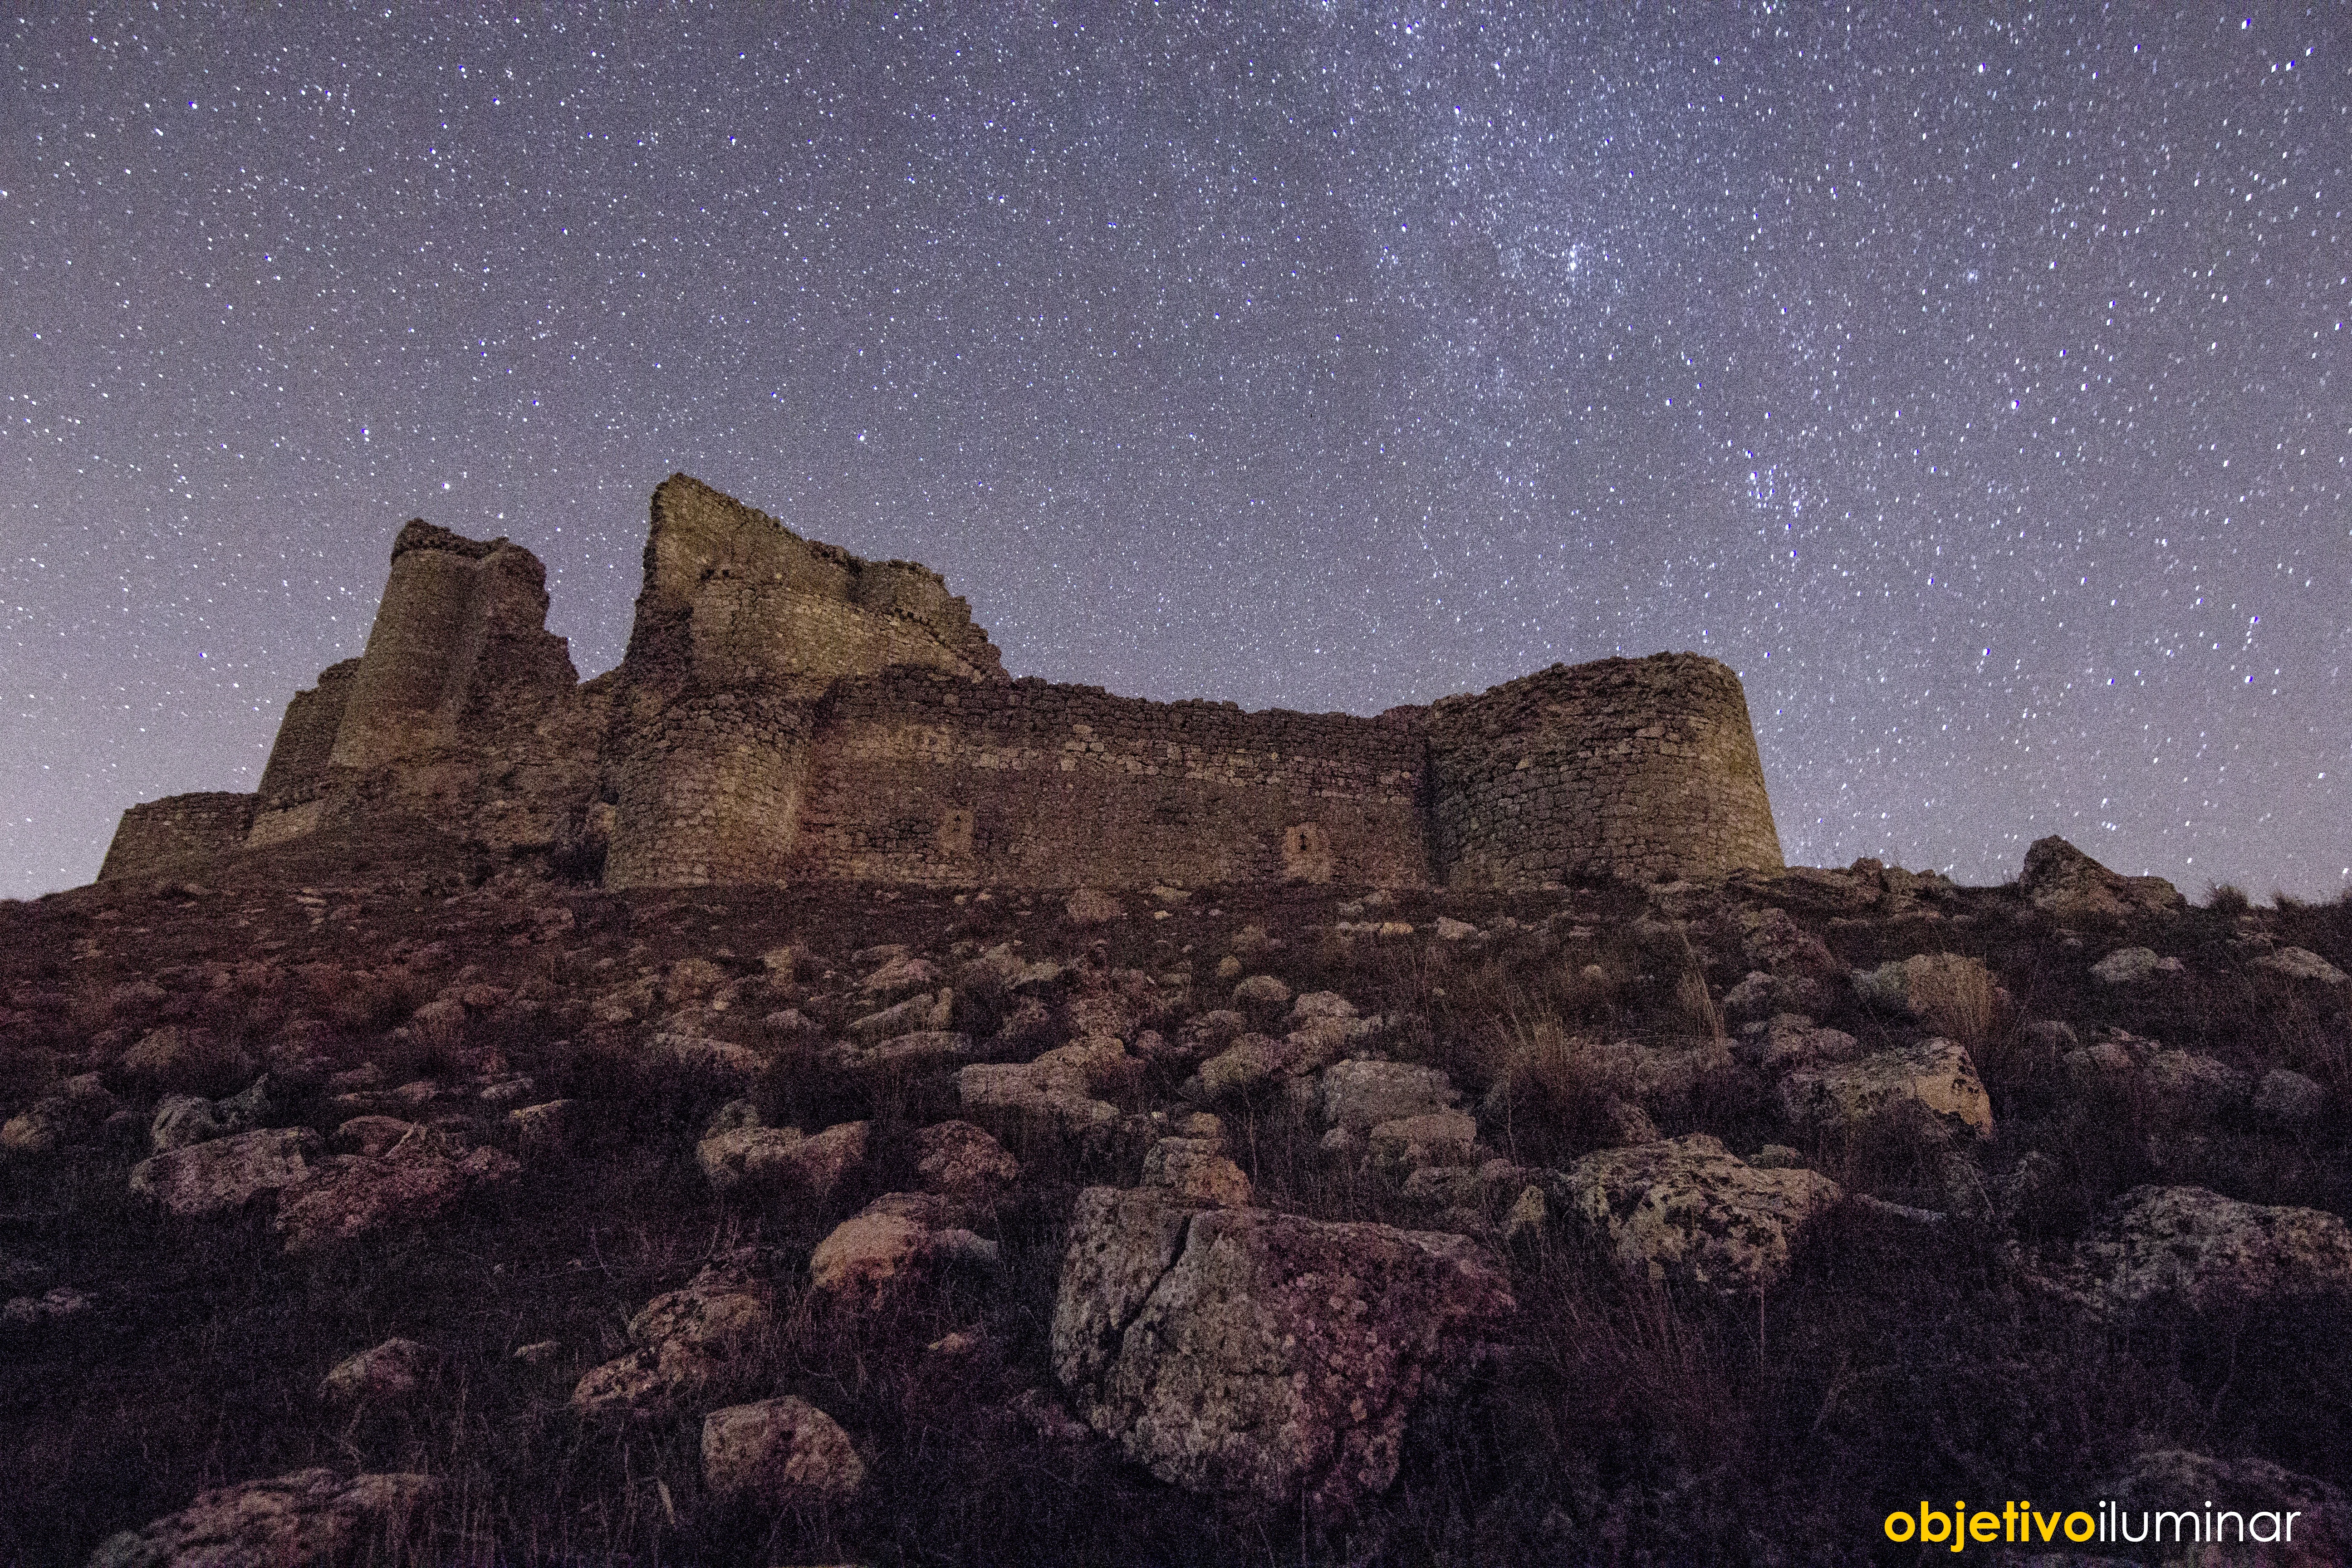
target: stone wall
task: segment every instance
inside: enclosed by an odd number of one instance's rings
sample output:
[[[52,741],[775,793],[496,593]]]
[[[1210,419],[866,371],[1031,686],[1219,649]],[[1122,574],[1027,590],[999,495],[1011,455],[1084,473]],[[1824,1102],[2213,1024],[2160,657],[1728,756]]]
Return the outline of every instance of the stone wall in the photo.
[[[814,698],[836,679],[899,665],[921,666],[969,677],[1002,679],[1002,657],[939,574],[913,563],[865,561],[845,550],[803,539],[772,519],[681,473],[656,489],[645,558],[645,576],[625,669],[635,686],[674,689],[756,686]]]
[[[971,682],[921,671],[897,670],[838,684],[817,710],[808,785],[792,869],[796,876],[957,884],[1136,886],[1163,880],[1186,885],[1290,879],[1386,885],[1417,885],[1430,877],[1423,825],[1423,742],[1410,723],[1339,714],[1246,713],[1225,702],[1155,703],[1042,681]]]
[[[1442,700],[1429,713],[1435,856],[1450,886],[1506,888],[1603,873],[1624,877],[1718,875],[1739,868],[1778,868],[1783,864],[1743,691],[1736,675],[1717,661],[1692,654],[1664,654],[1640,659],[1612,658],[1574,667],[1558,665],[1479,695]]]
[[[1005,679],[998,652],[936,574],[908,563],[873,563],[818,543],[681,474],[656,490],[635,625],[622,666],[581,687],[561,639],[545,633],[544,571],[530,552],[413,522],[402,531],[367,649],[290,702],[256,803],[248,796],[181,796],[126,815],[107,874],[184,858],[236,838],[255,848],[371,816],[423,817],[494,854],[602,863],[614,888],[845,879],[948,885],[1202,885],[1291,879],[1385,886],[1526,887],[1582,876],[1710,876],[1781,863],[1743,692],[1731,670],[1694,654],[1556,667],[1486,692],[1368,718],[1120,699],[1097,689]]]
[[[743,690],[682,698],[637,725],[619,748],[615,810],[605,862],[604,885],[616,888],[784,881],[800,826],[810,724],[808,706],[793,699]]]
[[[466,726],[496,724],[543,708],[577,682],[562,639],[545,633],[544,570],[535,556],[503,541],[470,541],[418,520],[404,526],[394,547],[391,573],[357,670],[352,677],[328,764],[360,772],[467,740]]]
[[[241,846],[253,819],[257,797],[252,794],[215,792],[181,795],[135,805],[124,812],[98,875],[99,881],[172,875],[186,876],[201,872],[213,855]]]
[[[257,791],[262,800],[278,807],[313,796],[324,778],[360,661],[349,658],[321,671],[317,688],[299,691],[289,702]]]

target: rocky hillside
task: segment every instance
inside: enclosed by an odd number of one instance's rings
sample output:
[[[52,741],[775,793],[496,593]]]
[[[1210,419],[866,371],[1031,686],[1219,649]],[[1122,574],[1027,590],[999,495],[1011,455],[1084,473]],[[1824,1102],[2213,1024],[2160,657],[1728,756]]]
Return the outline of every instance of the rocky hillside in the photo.
[[[116,883],[0,907],[0,1557],[9,1563],[1820,1563],[1889,1559],[1881,1520],[1922,1500],[2203,1500],[2301,1510],[2292,1563],[2352,1552],[2351,1205],[2352,906],[2183,900],[2045,840],[2011,886],[1974,889],[1881,866],[1494,897],[1289,888],[957,895],[841,886],[617,894],[517,875],[394,823],[228,859],[199,883]]]

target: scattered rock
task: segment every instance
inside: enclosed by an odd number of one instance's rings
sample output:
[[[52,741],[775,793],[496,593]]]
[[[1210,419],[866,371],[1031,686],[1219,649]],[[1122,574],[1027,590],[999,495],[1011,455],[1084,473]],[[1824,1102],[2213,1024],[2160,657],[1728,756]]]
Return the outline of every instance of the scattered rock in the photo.
[[[586,1417],[651,1419],[664,1417],[716,1386],[755,1340],[773,1325],[772,1290],[740,1262],[724,1261],[704,1268],[685,1288],[656,1297],[628,1322],[627,1336],[639,1349],[594,1369],[580,1380],[571,1398],[572,1408]]]
[[[879,1000],[899,997],[915,991],[935,992],[945,984],[945,977],[938,966],[925,959],[900,954],[864,978],[860,988],[867,996]]]
[[[122,1058],[125,1071],[159,1089],[197,1091],[250,1079],[256,1066],[249,1054],[202,1029],[167,1024],[144,1035]]]
[[[2255,965],[2294,979],[2312,982],[2331,986],[2344,985],[2352,981],[2344,972],[2319,955],[2301,947],[2288,945],[2255,960]]]
[[[1325,1125],[1367,1134],[1375,1125],[1405,1118],[1442,1113],[1458,1107],[1460,1096],[1442,1069],[1386,1061],[1353,1060],[1336,1063],[1320,1075],[1320,1101]]]
[[[1855,1037],[1841,1030],[1816,1026],[1811,1018],[1796,1014],[1779,1014],[1762,1025],[1749,1025],[1733,1048],[1734,1056],[1775,1075],[1800,1068],[1850,1062],[1864,1053]]]
[[[916,1173],[926,1191],[967,1204],[993,1201],[1020,1178],[1021,1163],[984,1130],[961,1121],[950,1121],[923,1129],[915,1135]]]
[[[1342,1518],[1361,1499],[1384,1492],[1395,1479],[1406,1422],[1417,1405],[1443,1396],[1516,1307],[1499,1270],[1465,1237],[1367,1224],[1335,1224],[1255,1209],[1192,1209],[1154,1191],[1090,1188],[1077,1199],[1052,1325],[1053,1366],[1087,1422],[1162,1480],[1187,1489],[1278,1505],[1303,1493],[1314,1515]]]
[[[324,1377],[320,1394],[327,1403],[350,1406],[390,1404],[405,1400],[420,1393],[434,1366],[435,1356],[428,1347],[412,1339],[394,1338],[338,1363]]]
[[[2138,984],[2158,973],[2179,973],[2183,966],[2178,958],[2160,956],[2151,949],[2135,946],[2117,950],[2091,966],[2091,974],[2104,984],[2114,985]]]
[[[1370,1128],[1366,1142],[1376,1167],[1395,1177],[1430,1166],[1456,1166],[1473,1163],[1477,1160],[1476,1124],[1471,1115],[1458,1110],[1401,1117]]]
[[[1090,1141],[1106,1137],[1118,1121],[1118,1110],[1097,1094],[1130,1091],[1142,1064],[1126,1054],[1122,1042],[1108,1039],[1081,1041],[1050,1050],[1027,1064],[973,1064],[958,1072],[959,1093],[967,1118],[1022,1146],[1034,1141]]]
[[[1449,942],[1458,942],[1479,935],[1478,928],[1471,923],[1452,918],[1442,917],[1433,923],[1433,933],[1439,940]]]
[[[822,1203],[847,1173],[864,1163],[869,1145],[870,1123],[860,1121],[837,1125],[812,1137],[803,1135],[797,1129],[731,1124],[704,1137],[696,1147],[698,1163],[715,1191],[727,1192],[744,1185],[782,1200]]]
[[[278,1194],[314,1179],[323,1155],[323,1143],[316,1132],[305,1128],[249,1131],[159,1154],[134,1166],[130,1175],[131,1191],[156,1202],[178,1218],[211,1218],[233,1213],[263,1194]]]
[[[1233,1001],[1237,1009],[1254,1006],[1278,1007],[1291,1003],[1292,993],[1289,987],[1277,977],[1268,974],[1251,975],[1238,984],[1233,993]]]
[[[459,1154],[438,1136],[413,1134],[381,1155],[335,1155],[328,1168],[303,1179],[282,1196],[271,1227],[283,1236],[289,1254],[351,1241],[394,1225],[417,1225],[431,1221],[476,1187],[503,1184],[520,1173],[520,1163],[499,1150],[484,1148]],[[222,1145],[211,1144],[184,1152],[195,1153]]]
[[[90,1559],[90,1568],[232,1568],[238,1564],[269,1564],[271,1568],[325,1568],[373,1547],[380,1561],[404,1556],[398,1546],[411,1518],[440,1495],[442,1483],[419,1474],[362,1474],[346,1480],[329,1468],[313,1468],[204,1492],[185,1510],[107,1539]]]
[[[1141,1184],[1166,1192],[1174,1201],[1213,1207],[1247,1207],[1253,1192],[1247,1175],[1223,1153],[1217,1141],[1167,1137],[1157,1142],[1146,1154],[1142,1171]]]
[[[562,1352],[561,1342],[551,1340],[534,1342],[519,1347],[512,1352],[512,1358],[528,1365],[537,1367],[550,1364],[559,1358]]]
[[[865,1483],[866,1470],[846,1433],[832,1417],[799,1397],[782,1396],[713,1411],[705,1416],[700,1437],[705,1482],[715,1496],[748,1500],[764,1508],[783,1510],[839,1501],[855,1495]]]
[[[857,1017],[847,1026],[847,1032],[857,1039],[875,1042],[946,1028],[951,1019],[954,992],[944,986],[935,994],[920,993],[891,1006]]]
[[[1608,1151],[1582,1158],[1565,1173],[1570,1217],[1627,1267],[1642,1270],[1654,1281],[1671,1281],[1727,1295],[1752,1293],[1776,1283],[1787,1268],[1792,1247],[1807,1226],[1843,1198],[1842,1188],[1827,1178],[1802,1169],[1759,1169],[1738,1158],[1713,1136],[1696,1134],[1636,1148]]]
[[[2251,1088],[2244,1074],[2213,1058],[2176,1049],[2116,1029],[2086,1047],[2067,1052],[2061,1061],[2078,1085],[2105,1081],[2149,1097],[2161,1103],[2168,1114],[2187,1118],[2203,1118],[2223,1110],[2245,1105]]]
[[[41,1153],[86,1139],[99,1130],[117,1109],[117,1100],[103,1087],[96,1074],[85,1074],[68,1079],[26,1111],[0,1125],[0,1150],[20,1153]]]
[[[1780,1093],[1782,1107],[1792,1121],[1811,1129],[1854,1128],[1910,1107],[1925,1113],[1928,1125],[1987,1138],[1992,1133],[1992,1108],[1967,1049],[1956,1041],[1939,1038],[1879,1052],[1850,1063],[1792,1071],[1783,1081]]]
[[[2312,1208],[2259,1205],[2231,1200],[2198,1186],[2139,1186],[2113,1205],[2093,1236],[2075,1245],[2066,1279],[2100,1313],[2120,1315],[2148,1307],[2169,1306],[2205,1315],[2240,1305],[2263,1305],[2296,1299],[2340,1301],[2352,1298],[2352,1232],[2337,1215]]]
[[[541,1159],[569,1153],[580,1137],[581,1103],[566,1098],[510,1110],[506,1118],[515,1131],[517,1142],[527,1158]]]
[[[2290,1069],[2277,1067],[2265,1074],[2252,1095],[2252,1110],[2273,1126],[2291,1128],[2301,1127],[2314,1121],[2325,1108],[2327,1091],[2314,1079]]]
[[[1939,1033],[1980,1040],[1990,1030],[2000,990],[1981,960],[1949,952],[1918,954],[1854,974],[1855,990],[1867,1002],[1907,1015]]]
[[[992,1268],[997,1260],[997,1245],[952,1224],[953,1206],[934,1194],[887,1194],[836,1227],[815,1248],[809,1258],[812,1284],[819,1289],[871,1302],[917,1281],[932,1264],[960,1262]]]
[[[418,1124],[389,1116],[370,1114],[348,1119],[337,1128],[333,1141],[338,1149],[344,1152],[373,1155],[383,1154],[419,1130]]]

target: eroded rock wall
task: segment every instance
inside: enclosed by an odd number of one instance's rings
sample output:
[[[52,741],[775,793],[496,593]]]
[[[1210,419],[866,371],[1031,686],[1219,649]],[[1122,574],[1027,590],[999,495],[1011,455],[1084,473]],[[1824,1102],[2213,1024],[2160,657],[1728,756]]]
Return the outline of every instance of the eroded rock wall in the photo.
[[[100,881],[197,872],[212,856],[242,844],[255,815],[256,795],[245,793],[208,792],[172,796],[131,806],[123,815],[97,876]]]

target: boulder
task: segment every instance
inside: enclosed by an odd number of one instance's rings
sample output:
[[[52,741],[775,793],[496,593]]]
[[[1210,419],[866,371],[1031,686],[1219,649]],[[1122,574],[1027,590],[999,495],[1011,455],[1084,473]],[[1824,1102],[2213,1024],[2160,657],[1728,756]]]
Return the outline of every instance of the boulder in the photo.
[[[866,976],[860,984],[860,991],[873,1001],[889,1001],[917,991],[935,992],[946,983],[946,977],[937,965],[927,960],[903,954],[894,958]]]
[[[542,1159],[567,1153],[580,1139],[582,1103],[568,1098],[514,1109],[507,1112],[507,1121],[514,1130],[517,1142],[527,1158]]]
[[[933,1265],[960,1262],[992,1268],[997,1260],[997,1245],[953,1224],[954,1206],[935,1194],[887,1194],[836,1227],[813,1251],[809,1263],[812,1284],[818,1289],[870,1304],[918,1281]]]
[[[2226,1198],[2199,1186],[2147,1186],[2127,1192],[2112,1205],[2092,1235],[2076,1245],[2065,1269],[2065,1281],[2103,1315],[2120,1316],[2148,1308],[2175,1308],[2200,1314],[2289,1301],[2352,1302],[2352,1232],[2342,1218],[2319,1209],[2254,1205]]]
[[[407,1338],[394,1338],[339,1362],[323,1378],[320,1390],[322,1399],[331,1404],[350,1406],[389,1404],[407,1400],[421,1392],[434,1367],[434,1352],[421,1342]]]
[[[591,1418],[662,1419],[712,1389],[773,1323],[772,1290],[740,1261],[722,1261],[705,1268],[684,1288],[656,1297],[630,1320],[626,1332],[637,1350],[590,1371],[577,1384],[569,1401],[575,1412]]]
[[[276,1194],[313,1179],[320,1172],[324,1145],[317,1133],[304,1127],[246,1132],[159,1154],[134,1166],[130,1175],[130,1189],[182,1218],[211,1218],[233,1213],[264,1194]]]
[[[1209,1207],[1247,1207],[1253,1191],[1247,1175],[1223,1152],[1222,1140],[1162,1138],[1147,1152],[1142,1170],[1142,1185],[1166,1192],[1172,1200]]]
[[[1325,1125],[1366,1134],[1378,1124],[1404,1118],[1442,1113],[1458,1107],[1460,1096],[1443,1069],[1387,1061],[1352,1060],[1336,1063],[1320,1075],[1320,1102]]]
[[[2319,955],[2301,947],[2286,946],[2254,961],[2256,965],[2292,979],[2311,982],[2330,986],[2341,986],[2352,982],[2344,972]]]
[[[983,1203],[994,1200],[1020,1178],[1021,1163],[986,1131],[966,1121],[951,1121],[923,1129],[915,1135],[916,1173],[925,1191],[963,1203]]]
[[[1853,1062],[1793,1071],[1782,1081],[1780,1098],[1785,1113],[1799,1125],[1818,1130],[1854,1128],[1910,1108],[1926,1114],[1928,1124],[1950,1132],[1989,1137],[1992,1131],[1992,1109],[1967,1049],[1956,1041],[1938,1038],[1875,1053]]]
[[[2052,835],[2029,847],[2018,888],[2032,904],[2061,921],[2094,919],[2119,920],[2136,916],[2176,913],[2186,908],[2186,900],[2165,879],[2152,876],[2125,877],[2113,872],[2062,837]]]
[[[202,1492],[188,1508],[153,1521],[140,1531],[118,1532],[101,1543],[90,1560],[90,1568],[232,1568],[240,1564],[268,1564],[272,1568],[325,1568],[366,1552],[386,1562],[403,1555],[398,1543],[415,1513],[439,1498],[443,1484],[429,1476],[399,1473],[358,1475],[346,1480],[331,1469],[315,1468]]]
[[[1234,1004],[1239,1009],[1252,1006],[1278,1007],[1292,1002],[1292,993],[1289,987],[1277,977],[1268,974],[1256,974],[1244,979],[1236,985],[1233,994]]]
[[[175,1093],[163,1096],[150,1124],[150,1142],[157,1153],[189,1147],[220,1137],[224,1130],[215,1114],[213,1102],[199,1097]]]
[[[1466,1237],[1361,1223],[1338,1224],[1256,1209],[1199,1209],[1150,1189],[1090,1188],[1079,1194],[1061,1273],[1051,1339],[1053,1367],[1087,1422],[1162,1480],[1189,1490],[1278,1507],[1302,1495],[1316,1518],[1336,1520],[1395,1480],[1406,1423],[1418,1405],[1443,1398],[1517,1307],[1497,1268]]]
[[[1467,1112],[1451,1110],[1403,1117],[1379,1123],[1371,1127],[1366,1139],[1375,1165],[1387,1173],[1400,1176],[1429,1166],[1460,1166],[1477,1161],[1476,1122]]]
[[[703,1419],[701,1450],[706,1484],[715,1496],[746,1500],[765,1509],[781,1510],[841,1501],[854,1496],[864,1485],[866,1471],[846,1432],[828,1415],[798,1397],[782,1396],[712,1411]]]
[[[797,1129],[737,1125],[707,1136],[697,1144],[697,1162],[715,1190],[727,1193],[741,1185],[792,1201],[823,1202],[846,1174],[865,1163],[869,1144],[870,1123],[860,1121],[835,1125],[814,1136],[803,1136]]]
[[[2061,1063],[2077,1085],[2103,1083],[2155,1100],[2171,1115],[2188,1118],[2207,1117],[2221,1110],[2243,1107],[2252,1090],[2246,1076],[2215,1058],[2164,1047],[2159,1043],[2114,1029],[2089,1046],[2065,1053]]]
[[[1850,1062],[1863,1054],[1859,1042],[1850,1034],[1832,1028],[1820,1027],[1801,1014],[1776,1014],[1765,1024],[1749,1026],[1732,1048],[1734,1057],[1778,1075],[1799,1068]]]
[[[248,1080],[256,1070],[252,1058],[241,1048],[203,1029],[168,1025],[147,1033],[126,1053],[121,1066],[133,1076],[162,1089],[201,1090]]]
[[[1975,958],[1946,952],[1916,955],[1854,974],[1855,989],[1864,1001],[1908,1016],[1937,1032],[1979,1040],[1990,1031],[2000,991],[1984,963]]]
[[[118,1107],[115,1098],[103,1088],[97,1074],[84,1074],[68,1079],[26,1111],[0,1125],[0,1151],[37,1154],[84,1140],[96,1132]]]
[[[297,1254],[350,1241],[395,1225],[419,1225],[432,1221],[476,1187],[504,1184],[520,1172],[519,1162],[500,1151],[486,1148],[461,1153],[441,1137],[427,1132],[410,1136],[381,1156],[339,1155],[325,1169],[303,1180],[282,1197],[271,1227],[284,1237],[288,1252]]]
[[[1807,1226],[1843,1199],[1839,1184],[1809,1170],[1757,1168],[1733,1155],[1719,1140],[1704,1133],[1635,1147],[1608,1151],[1580,1159],[1565,1174],[1566,1218],[1622,1263],[1657,1282],[1672,1282],[1727,1295],[1748,1294],[1768,1288],[1785,1273],[1792,1248]]]
[[[2090,973],[2104,984],[2116,985],[2138,984],[2158,973],[2178,973],[2183,966],[2178,958],[2161,956],[2147,947],[2134,946],[2115,951],[2091,966]]]
[[[2280,1128],[2297,1128],[2310,1123],[2326,1109],[2326,1090],[2314,1079],[2291,1069],[2277,1067],[2265,1074],[2253,1092],[2252,1109],[2264,1121]]]
[[[332,1140],[340,1152],[382,1155],[421,1130],[419,1124],[386,1115],[370,1114],[348,1119],[338,1126]]]
[[[1090,1142],[1107,1137],[1118,1121],[1118,1110],[1097,1094],[1130,1090],[1140,1070],[1140,1061],[1127,1055],[1122,1043],[1115,1039],[1089,1039],[1055,1048],[1026,1064],[972,1064],[958,1072],[960,1099],[967,1117],[1000,1136],[1024,1142],[1032,1140]]]
[[[847,1032],[855,1038],[871,1043],[918,1033],[945,1029],[951,1018],[954,992],[943,986],[936,994],[919,993],[898,1004],[858,1017],[847,1025]]]

